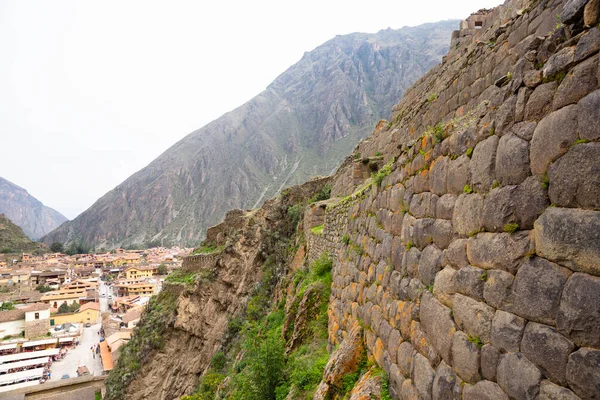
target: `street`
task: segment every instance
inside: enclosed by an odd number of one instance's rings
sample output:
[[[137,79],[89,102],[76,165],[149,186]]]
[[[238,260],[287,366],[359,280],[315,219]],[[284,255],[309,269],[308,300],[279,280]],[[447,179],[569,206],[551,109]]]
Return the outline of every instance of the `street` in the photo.
[[[100,336],[98,334],[102,324],[95,324],[88,328],[84,328],[82,337],[79,345],[75,348],[71,347],[68,352],[65,358],[52,364],[51,371],[51,380],[60,380],[64,374],[69,374],[69,377],[77,377],[77,368],[80,366],[85,366],[89,369],[90,373],[97,376],[102,375],[103,371],[100,355],[96,354],[94,359],[90,347],[95,343],[99,343]]]

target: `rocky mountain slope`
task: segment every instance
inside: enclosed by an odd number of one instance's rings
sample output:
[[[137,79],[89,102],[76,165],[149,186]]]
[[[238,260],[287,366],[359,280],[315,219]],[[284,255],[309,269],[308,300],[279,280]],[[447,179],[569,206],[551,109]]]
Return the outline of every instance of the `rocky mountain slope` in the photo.
[[[210,226],[220,221],[228,210],[235,208],[246,209],[256,207],[286,186],[304,181],[314,175],[329,174],[352,149],[360,139],[368,135],[376,121],[387,116],[392,106],[412,83],[438,62],[448,49],[449,34],[457,22],[441,22],[416,27],[382,31],[376,34],[359,33],[336,37],[303,56],[301,60],[282,74],[263,92],[245,104],[184,138],[143,169],[105,195],[84,213],[43,238],[44,242],[81,242],[98,248],[159,243],[196,244]]]
[[[0,177],[0,212],[6,215],[9,219],[22,228],[26,235],[36,241],[62,224],[68,219],[54,209],[45,206],[38,200],[32,196],[24,189]]]
[[[3,214],[0,214],[0,252],[5,253],[10,253],[33,252],[48,249],[43,244],[34,242],[25,235],[20,227],[16,225]]]
[[[461,23],[443,63],[418,80],[393,109],[391,122],[382,121],[368,139],[360,143],[333,176],[288,189],[256,211],[231,211],[220,225],[209,229],[203,253],[186,259],[182,270],[169,278],[172,284],[152,303],[107,381],[107,399],[174,399],[189,393],[185,399],[457,399],[597,399],[600,392],[600,202],[600,2],[593,0],[509,1],[494,9],[477,12]],[[321,201],[324,187],[331,184],[331,198]]]

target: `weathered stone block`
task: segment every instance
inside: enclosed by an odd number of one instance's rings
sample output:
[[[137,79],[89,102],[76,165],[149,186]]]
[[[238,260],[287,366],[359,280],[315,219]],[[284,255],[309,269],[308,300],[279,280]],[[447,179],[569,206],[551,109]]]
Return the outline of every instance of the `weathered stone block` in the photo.
[[[585,348],[581,348],[569,356],[567,367],[567,380],[571,389],[579,396],[583,399],[597,399],[600,392],[600,350]]]
[[[447,181],[449,161],[450,161],[448,157],[439,157],[433,161],[430,167],[430,186],[431,192],[435,193],[436,195],[441,196],[447,193]]]
[[[538,86],[531,95],[525,109],[525,119],[528,121],[538,121],[541,119],[550,111],[553,97],[555,92],[558,87],[558,82],[550,82]]]
[[[501,353],[493,346],[491,344],[487,344],[482,347],[481,352],[481,371],[483,378],[492,381],[496,381],[496,373],[497,367]]]
[[[578,115],[577,105],[571,105],[553,112],[540,121],[535,129],[531,144],[530,156],[531,164],[531,169],[533,173],[540,176],[545,174],[550,164],[566,152],[577,139],[577,113]]]
[[[425,286],[429,286],[433,284],[435,280],[435,276],[437,272],[441,269],[441,265],[442,251],[434,245],[429,245],[422,251],[418,266],[418,270],[419,276],[421,280]]]
[[[456,269],[459,269],[469,264],[469,262],[466,249],[467,239],[457,239],[452,242],[449,246],[446,252],[446,260],[448,264]]]
[[[589,0],[584,9],[584,26],[593,26],[597,24],[600,20],[600,0]],[[594,31],[594,29],[591,30]]]
[[[496,152],[499,140],[498,136],[494,135],[477,144],[473,152],[470,166],[471,180],[473,189],[480,191],[487,191],[491,188],[495,178],[495,166]]]
[[[454,230],[451,221],[446,220],[436,219],[431,229],[431,235],[433,243],[440,249],[444,249],[448,247],[452,240],[454,236]]]
[[[482,379],[479,373],[480,365],[480,350],[476,344],[470,342],[468,336],[463,332],[459,331],[454,334],[452,345],[452,353],[453,367],[456,373],[466,382],[471,383],[475,383]]]
[[[572,69],[566,76],[560,85],[556,92],[553,103],[553,109],[557,110],[567,105],[576,103],[585,96],[598,88],[598,83],[596,75],[598,64],[598,58],[590,58]]]
[[[397,355],[398,349],[400,345],[403,341],[402,337],[400,333],[397,329],[392,329],[390,332],[388,341],[387,342],[387,350],[390,356],[392,362],[395,364],[397,363]]]
[[[447,187],[448,193],[458,195],[462,194],[465,186],[470,183],[470,165],[471,159],[465,155],[463,155],[454,160],[449,161],[447,180]]]
[[[529,141],[532,139],[537,123],[532,121],[528,121],[526,122],[522,122],[514,125],[511,130],[516,136],[524,140]]]
[[[570,47],[566,47],[562,49],[556,53],[550,56],[545,65],[543,69],[543,79],[551,79],[561,72],[565,71],[573,65],[575,61],[575,52],[576,48],[574,46]]]
[[[416,353],[413,360],[413,364],[412,377],[414,381],[414,385],[420,397],[424,400],[432,400],[432,389],[435,376],[435,371],[430,365],[428,360],[420,354]]]
[[[410,339],[415,349],[429,360],[432,365],[436,365],[440,362],[440,357],[430,341],[429,338],[421,326],[421,322],[413,321],[411,323],[411,334]],[[418,319],[420,314],[417,314],[414,319]]]
[[[399,370],[404,376],[404,377],[409,378],[412,370],[412,362],[415,352],[415,351],[410,342],[403,342],[398,346],[397,359],[397,363]]]
[[[597,123],[600,119],[600,89],[591,93],[579,101],[578,106],[578,128],[581,139],[590,140],[596,140],[600,139],[600,124]],[[600,29],[595,29],[598,30],[600,35]]]
[[[508,312],[497,310],[492,321],[491,343],[494,347],[503,352],[518,352],[526,323],[524,319]]]
[[[454,318],[456,323],[459,328],[471,336],[478,336],[483,343],[488,343],[490,339],[491,328],[494,315],[494,309],[483,303],[459,294],[455,294],[453,304]]]
[[[545,376],[554,381],[562,385],[566,385],[566,368],[568,357],[575,347],[573,343],[562,335],[557,332],[555,328],[533,322],[529,322],[526,327],[521,345],[521,352],[540,369]]]
[[[436,218],[440,219],[451,220],[453,215],[453,212],[457,196],[452,194],[445,194],[438,199],[436,210]]]
[[[588,0],[568,0],[564,6],[561,16],[561,21],[565,24],[572,24],[578,22],[583,17],[584,11],[585,6]]]
[[[591,29],[585,34],[581,38],[578,42],[575,55],[575,61],[579,62],[583,60],[599,50],[600,50],[600,29],[596,27]],[[597,2],[599,0],[593,0],[593,2]]]
[[[559,309],[557,316],[557,327],[559,331],[568,337],[579,346],[600,348],[600,278],[580,273],[575,273],[570,278],[564,288]]]
[[[515,213],[517,221],[521,230],[530,229],[532,228],[535,221],[544,211],[550,204],[548,200],[547,191],[540,183],[538,177],[530,176],[518,186],[516,194],[517,198],[516,202],[517,206]]]
[[[518,399],[535,399],[539,392],[539,386],[542,376],[540,372],[534,364],[529,361],[522,353],[509,353],[501,356],[497,371],[497,381],[499,385],[511,398]]]
[[[401,388],[403,383],[405,379],[400,372],[397,365],[392,364],[389,369],[388,375],[389,377],[389,385],[388,390],[389,388],[390,396],[394,399],[400,399]]]
[[[472,265],[485,269],[498,269],[505,270],[511,273],[515,273],[521,263],[523,258],[531,250],[531,236],[529,231],[521,231],[513,234],[505,233],[481,233],[474,237],[469,238],[467,242],[467,255],[469,260]]]
[[[416,389],[411,379],[406,379],[403,383],[401,391],[401,395],[400,397],[401,399],[412,400],[420,400],[419,394]]]
[[[456,202],[452,221],[454,229],[461,235],[468,235],[474,232],[479,231],[482,225],[481,221],[482,217],[483,204],[484,200],[480,194],[463,194],[458,197]]]
[[[452,338],[456,328],[451,315],[451,310],[440,303],[433,295],[428,292],[424,292],[421,298],[420,315],[420,320],[423,328],[436,351],[447,363],[451,363],[451,356]]]
[[[598,260],[600,256],[600,212],[594,211],[571,209],[565,208],[549,207],[534,224],[535,241],[537,254],[548,259],[558,262],[574,271],[600,275],[600,264]]]
[[[571,273],[569,270],[549,261],[539,257],[534,257],[526,261],[516,274],[512,291],[512,304],[511,311],[529,320],[551,325],[555,325],[556,316],[558,309],[562,291],[565,284]]]
[[[549,195],[552,203],[562,207],[571,207],[588,208],[600,210],[600,143],[587,143],[573,146],[566,154],[559,159],[550,167],[548,175],[549,179]],[[600,128],[600,123],[596,125]]]
[[[540,385],[540,389],[539,400],[582,400],[577,396],[570,390],[564,387],[555,384],[547,380],[543,380]]]
[[[479,301],[483,301],[483,289],[485,280],[487,277],[487,272],[481,269],[469,265],[460,269],[456,275],[456,292],[457,292],[475,299]]]
[[[433,400],[457,400],[461,399],[462,389],[462,380],[457,376],[449,365],[442,361],[438,366],[436,370],[436,375],[433,383],[432,394]]]
[[[509,400],[509,397],[502,390],[497,384],[489,381],[481,381],[474,385],[465,385],[463,396],[463,400]]]
[[[433,293],[440,302],[448,307],[452,307],[453,297],[456,292],[455,281],[456,274],[456,270],[447,265],[443,270],[439,272],[436,276],[434,284]]]
[[[430,192],[425,192],[423,193],[415,194],[411,200],[410,210],[415,218],[435,218],[436,209],[438,198],[438,196]]]
[[[484,285],[484,293],[483,295],[486,303],[496,308],[507,308],[507,299],[509,299],[514,279],[513,275],[507,272],[499,270],[489,270],[488,273],[487,279]]]
[[[509,134],[503,136],[499,141],[495,164],[496,179],[503,185],[516,185],[521,183],[530,173],[529,160],[529,143],[513,134]]]
[[[487,232],[503,232],[506,224],[517,222],[517,214],[520,204],[518,195],[519,191],[518,186],[506,186],[493,189],[489,192],[485,198],[482,214],[482,225]]]

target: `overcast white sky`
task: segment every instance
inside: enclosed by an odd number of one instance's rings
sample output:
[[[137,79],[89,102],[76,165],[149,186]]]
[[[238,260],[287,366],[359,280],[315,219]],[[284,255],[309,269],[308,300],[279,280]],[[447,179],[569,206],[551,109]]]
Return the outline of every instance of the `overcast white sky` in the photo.
[[[344,0],[266,1],[47,1],[1,0],[0,8],[0,176],[24,188],[41,201],[72,219],[105,193],[146,165],[182,137],[245,102],[266,88],[270,82],[309,51],[338,34],[368,32],[457,18],[463,19],[480,8],[498,5],[501,0],[421,1]]]

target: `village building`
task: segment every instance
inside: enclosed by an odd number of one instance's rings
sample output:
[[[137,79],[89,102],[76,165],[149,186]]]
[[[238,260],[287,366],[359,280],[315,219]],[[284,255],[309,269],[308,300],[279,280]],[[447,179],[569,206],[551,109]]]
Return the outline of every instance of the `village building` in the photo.
[[[133,266],[135,267],[130,267],[125,270],[125,275],[127,279],[131,279],[148,278],[153,276],[157,274],[157,266]]]
[[[13,336],[23,336],[28,338],[46,335],[49,329],[50,307],[46,304],[38,303],[30,306],[7,311],[0,312],[0,337]]]
[[[94,324],[98,322],[100,317],[100,307],[99,303],[92,302],[84,304],[80,307],[79,311],[73,313],[55,314],[51,315],[50,320],[50,326],[54,326],[59,325],[66,323],[79,324],[83,324],[87,323]]]

